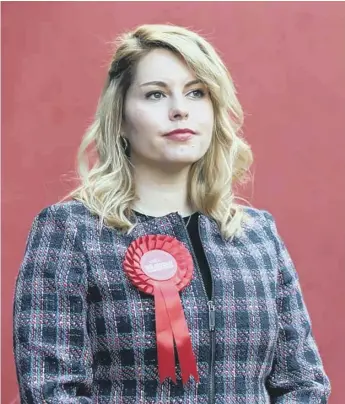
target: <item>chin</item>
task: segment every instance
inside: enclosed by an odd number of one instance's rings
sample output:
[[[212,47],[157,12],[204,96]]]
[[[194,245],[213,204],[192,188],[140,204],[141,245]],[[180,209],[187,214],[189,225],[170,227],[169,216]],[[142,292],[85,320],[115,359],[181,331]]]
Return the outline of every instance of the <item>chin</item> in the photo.
[[[163,161],[161,161],[161,163],[164,167],[168,167],[172,169],[176,169],[180,170],[189,167],[200,159],[201,158],[185,158],[183,159],[167,159]]]
[[[203,157],[205,153],[199,153],[201,152],[197,153],[163,153],[162,155],[163,159],[167,162],[179,164],[185,163],[186,164],[192,164],[199,160]]]

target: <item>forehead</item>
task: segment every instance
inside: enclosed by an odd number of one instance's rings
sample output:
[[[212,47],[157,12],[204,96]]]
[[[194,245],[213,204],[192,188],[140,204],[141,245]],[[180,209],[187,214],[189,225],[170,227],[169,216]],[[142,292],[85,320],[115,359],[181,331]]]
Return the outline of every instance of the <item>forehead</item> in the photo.
[[[182,58],[170,51],[165,49],[156,49],[151,51],[140,60],[137,65],[134,78],[134,84],[140,85],[144,82],[158,80],[173,84],[175,82],[184,82],[192,80],[196,78],[195,73],[189,69],[185,62]]]

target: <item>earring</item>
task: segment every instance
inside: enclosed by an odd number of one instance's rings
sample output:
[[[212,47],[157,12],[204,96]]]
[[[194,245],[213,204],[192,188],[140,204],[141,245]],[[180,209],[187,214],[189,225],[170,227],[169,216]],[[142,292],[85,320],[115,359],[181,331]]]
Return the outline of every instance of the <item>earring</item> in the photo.
[[[127,151],[128,147],[128,141],[125,137],[121,136],[123,143],[124,150]]]

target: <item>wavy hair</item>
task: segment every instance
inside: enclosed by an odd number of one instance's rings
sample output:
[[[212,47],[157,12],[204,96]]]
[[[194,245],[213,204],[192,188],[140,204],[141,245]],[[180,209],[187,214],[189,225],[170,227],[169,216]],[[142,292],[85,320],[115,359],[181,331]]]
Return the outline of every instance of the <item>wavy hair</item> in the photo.
[[[251,148],[241,136],[241,129],[243,122],[243,111],[236,95],[236,90],[230,74],[214,47],[201,35],[184,27],[166,24],[145,24],[121,35],[114,42],[115,47],[103,90],[99,99],[94,120],[87,130],[80,145],[77,158],[78,164],[79,186],[66,196],[80,201],[93,213],[100,217],[101,223],[128,233],[137,225],[131,221],[133,203],[136,199],[133,171],[129,156],[123,143],[122,126],[126,93],[132,81],[138,61],[151,50],[158,48],[167,49],[183,58],[187,65],[208,88],[213,106],[215,119],[211,144],[205,155],[191,166],[188,182],[188,197],[193,209],[211,217],[217,222],[221,233],[225,239],[232,237],[242,230],[242,221],[246,215],[242,205],[236,202],[239,198],[234,195],[234,185],[246,183],[249,178],[249,169],[253,159]],[[93,149],[95,158],[91,165],[89,159],[91,146]]]

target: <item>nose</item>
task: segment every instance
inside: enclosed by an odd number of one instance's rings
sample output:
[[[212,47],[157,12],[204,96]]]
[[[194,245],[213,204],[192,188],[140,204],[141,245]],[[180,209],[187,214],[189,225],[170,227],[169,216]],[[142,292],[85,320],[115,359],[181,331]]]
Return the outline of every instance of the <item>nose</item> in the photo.
[[[179,101],[175,101],[174,105],[172,107],[169,112],[169,116],[170,120],[174,121],[178,120],[182,120],[187,118],[189,114],[187,107],[183,101],[181,100],[177,100]]]

